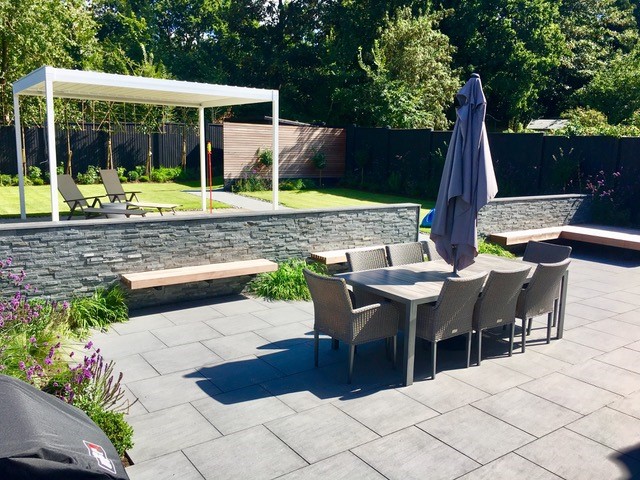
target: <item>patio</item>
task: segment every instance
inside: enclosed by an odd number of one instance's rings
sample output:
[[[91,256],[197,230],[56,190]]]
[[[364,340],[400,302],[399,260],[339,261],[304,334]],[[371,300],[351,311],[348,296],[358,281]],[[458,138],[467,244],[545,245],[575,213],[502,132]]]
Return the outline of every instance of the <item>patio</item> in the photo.
[[[346,349],[331,351],[329,338],[321,340],[320,369],[313,368],[313,304],[304,302],[271,302],[235,296],[132,313],[131,322],[114,326],[109,333],[98,333],[92,338],[108,357],[116,359],[116,370],[123,370],[128,396],[140,400],[133,405],[128,418],[135,430],[135,446],[129,453],[134,465],[127,470],[132,480],[168,478],[202,479],[311,478],[496,478],[552,478],[583,479],[632,478],[640,474],[640,263],[623,251],[591,250],[579,244],[573,250],[564,338],[549,345],[530,343],[545,336],[544,322],[536,324],[524,355],[517,347],[512,358],[504,356],[507,346],[499,337],[484,341],[482,366],[464,369],[464,350],[442,348],[436,381],[430,380],[427,352],[417,345],[415,384],[400,388],[400,373],[386,360],[383,342],[361,346],[356,357],[353,385],[346,385]]]

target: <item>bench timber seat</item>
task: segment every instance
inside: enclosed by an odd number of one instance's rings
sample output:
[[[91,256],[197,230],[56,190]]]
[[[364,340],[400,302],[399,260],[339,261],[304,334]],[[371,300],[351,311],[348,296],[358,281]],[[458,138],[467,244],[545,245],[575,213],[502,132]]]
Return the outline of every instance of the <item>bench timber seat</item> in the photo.
[[[510,246],[525,243],[531,240],[542,241],[556,239],[562,239],[579,241],[606,246],[610,246],[635,250],[640,250],[640,230],[593,225],[565,225],[565,226],[526,230],[506,232],[490,235],[490,239],[494,242],[504,246]]]
[[[314,261],[328,265],[343,263],[347,263],[346,254],[347,251],[352,251],[367,250],[379,248],[384,248],[384,246],[377,245],[379,246],[371,246],[354,248],[338,250],[311,252],[309,257]]]
[[[153,287],[159,287],[193,282],[227,278],[275,271],[279,268],[277,263],[264,259],[249,260],[191,266],[134,273],[121,274],[121,282],[132,290]]]

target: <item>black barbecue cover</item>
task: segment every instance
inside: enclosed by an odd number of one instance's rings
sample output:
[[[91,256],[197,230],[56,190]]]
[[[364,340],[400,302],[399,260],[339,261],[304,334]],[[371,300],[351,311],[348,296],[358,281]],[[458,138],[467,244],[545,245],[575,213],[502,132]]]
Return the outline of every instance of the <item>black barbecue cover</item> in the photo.
[[[85,413],[75,407],[20,380],[4,375],[0,375],[0,480],[27,479],[71,480],[80,479],[128,479],[117,452],[107,437]]]

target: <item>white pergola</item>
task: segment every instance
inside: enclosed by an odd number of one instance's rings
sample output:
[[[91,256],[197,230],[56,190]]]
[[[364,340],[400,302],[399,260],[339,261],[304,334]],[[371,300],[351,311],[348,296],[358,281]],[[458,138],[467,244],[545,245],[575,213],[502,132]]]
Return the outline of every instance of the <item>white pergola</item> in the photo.
[[[43,66],[18,80],[13,85],[13,94],[21,218],[26,220],[20,113],[19,96],[40,96],[46,99],[46,128],[49,156],[48,160],[50,176],[52,221],[59,222],[59,215],[56,169],[57,162],[55,143],[55,123],[53,99],[57,97],[84,100],[93,100],[187,107],[197,108],[199,112],[200,162],[202,205],[202,210],[206,212],[205,133],[204,108],[267,102],[272,102],[273,145],[273,163],[272,174],[273,192],[272,201],[274,211],[278,205],[278,177],[279,141],[278,135],[279,113],[279,91],[272,90],[209,84],[64,69]]]

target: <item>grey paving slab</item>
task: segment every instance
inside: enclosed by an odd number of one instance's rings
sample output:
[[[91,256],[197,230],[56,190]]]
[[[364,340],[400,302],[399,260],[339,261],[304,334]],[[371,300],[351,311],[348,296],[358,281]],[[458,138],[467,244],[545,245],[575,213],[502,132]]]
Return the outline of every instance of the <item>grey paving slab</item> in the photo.
[[[616,450],[622,453],[627,453],[640,461],[640,420],[632,416],[628,415],[616,410],[604,407],[567,426],[566,428]]]
[[[579,327],[587,325],[595,320],[590,319],[582,317],[566,314],[565,317],[565,322],[564,326],[565,332],[577,327]]]
[[[226,435],[296,413],[290,408],[263,388],[257,385],[240,389],[230,392],[193,401],[192,405],[222,433]]]
[[[511,480],[515,479],[538,480],[560,480],[560,477],[546,470],[532,462],[514,453],[510,453],[461,477],[457,480]]]
[[[566,310],[567,315],[578,317],[593,321],[605,319],[614,315],[616,313],[589,305],[585,305],[581,303],[572,303],[567,305]]]
[[[611,317],[612,319],[629,323],[640,326],[640,308],[635,310],[631,311],[618,315]]]
[[[275,326],[254,331],[255,333],[266,339],[273,344],[270,348],[285,348],[294,344],[308,341],[313,339],[313,330],[310,330],[308,326],[298,322],[294,323],[290,323],[285,325]]]
[[[635,307],[640,307],[640,294],[626,291],[616,291],[602,296],[602,298],[607,299],[615,300],[621,302],[629,303],[630,304],[635,305]]]
[[[242,357],[249,355],[256,355],[269,353],[269,350],[273,350],[278,351],[282,349],[277,346],[272,346],[270,341],[260,336],[253,332],[246,332],[201,342],[208,348],[222,358],[226,360]]]
[[[571,364],[578,364],[603,353],[602,351],[576,343],[566,339],[552,341],[549,345],[545,343],[528,345],[526,350],[533,350],[537,352]]]
[[[129,321],[121,323],[115,323],[111,325],[111,328],[122,335],[150,330],[157,328],[169,327],[174,325],[171,321],[161,314],[154,314],[138,317],[132,317]]]
[[[148,331],[143,332],[139,332],[126,335],[118,335],[112,334],[107,337],[102,338],[95,346],[100,348],[103,355],[106,359],[117,359],[121,357],[127,357],[136,354],[160,350],[166,348],[166,345]]]
[[[608,391],[594,386],[559,373],[554,373],[547,376],[522,385],[519,387],[529,392],[584,415],[588,414],[608,404],[620,399],[620,396]]]
[[[240,314],[241,315],[225,316],[207,321],[206,324],[222,334],[226,336],[247,332],[263,328],[267,328],[272,325],[250,313]]]
[[[606,294],[600,290],[596,290],[584,287],[579,284],[574,284],[573,279],[572,280],[570,286],[571,295],[579,298],[584,299],[600,296]]]
[[[604,332],[627,339],[629,342],[640,339],[640,326],[621,321],[610,319],[604,319],[606,320],[597,321],[589,324],[584,328],[588,328]]]
[[[204,377],[208,379],[224,392],[225,392],[257,384],[282,377],[281,372],[259,358],[254,356],[247,356],[238,358],[231,360],[200,368],[199,371]]]
[[[309,463],[314,463],[344,451],[348,450],[380,437],[379,436],[332,405],[324,405],[319,407],[266,423],[265,426]]]
[[[128,384],[129,389],[149,412],[159,410],[215,395],[222,391],[196,371],[188,370],[134,382]]]
[[[629,339],[596,329],[590,328],[588,324],[587,326],[575,328],[567,331],[564,334],[564,339],[605,352],[617,349],[629,343]]]
[[[344,452],[337,455],[292,472],[279,478],[279,480],[307,480],[311,479],[334,480],[384,480],[383,476],[350,452]]]
[[[314,348],[312,342],[305,342],[292,345],[285,349],[274,352],[268,351],[267,352],[261,351],[259,355],[260,358],[284,373],[290,375],[314,369]],[[324,339],[320,341],[319,364],[320,367],[340,362],[346,365],[347,359],[347,354],[346,349],[335,350],[329,349],[330,339]]]
[[[535,437],[474,407],[466,406],[425,421],[416,426],[421,429],[481,464],[486,464],[529,442],[533,441]],[[456,428],[450,427],[456,424]]]
[[[143,353],[143,356],[159,373],[164,374],[190,369],[194,369],[206,365],[223,361],[223,359],[199,342],[192,343],[168,348],[161,350]]]
[[[164,479],[187,480],[201,480],[204,478],[182,452],[178,451],[173,453],[128,467],[126,470],[130,480],[155,480]]]
[[[213,304],[211,307],[221,314],[227,316],[239,315],[245,313],[250,313],[267,310],[268,308],[260,302],[249,298],[248,298]]]
[[[339,409],[366,426],[381,436],[400,430],[438,415],[439,413],[394,389],[386,389],[377,391],[367,392],[345,398],[333,403]]]
[[[584,281],[576,282],[578,286],[602,292],[604,294],[610,293],[614,290],[628,288],[630,285],[618,284],[612,276],[608,276],[605,280],[602,274],[595,273],[588,276],[589,279]],[[574,282],[570,278],[570,288],[572,287]],[[601,280],[597,280],[597,278],[601,278]]]
[[[288,305],[284,305],[266,310],[254,312],[255,316],[267,322],[273,326],[283,325],[313,318],[312,314],[306,312],[294,305]]]
[[[136,396],[125,386],[122,387],[124,394],[123,400],[124,400],[123,407],[128,401],[128,408],[126,408],[125,414],[128,416],[140,415],[148,412],[144,406],[138,401]]]
[[[473,406],[530,434],[539,437],[545,435],[582,417],[580,414],[538,396],[534,395],[519,388],[515,388],[475,402]]]
[[[427,476],[431,480],[447,480],[454,479],[478,467],[478,463],[416,427],[412,426],[361,446],[351,451],[390,480],[424,480]]]
[[[139,354],[135,354],[127,357],[121,357],[115,361],[114,368],[114,372],[123,372],[122,384],[126,384],[140,380],[157,376],[160,374]]]
[[[290,407],[298,412],[308,410],[334,401],[351,393],[351,387],[346,382],[346,367],[341,377],[328,375],[322,368],[315,369],[269,381],[262,384],[266,389]]]
[[[208,479],[242,480],[253,479],[257,480],[274,478],[305,466],[306,462],[295,453],[284,443],[264,427],[260,425],[252,428],[183,450],[185,454],[200,472]]]
[[[485,361],[481,365],[447,372],[450,376],[473,386],[488,393],[493,394],[498,393],[513,387],[532,380],[532,377],[492,362]]]
[[[128,420],[134,430],[134,447],[128,453],[135,464],[211,440],[221,435],[190,403],[146,414],[129,417]]]
[[[486,392],[451,377],[446,374],[438,374],[435,380],[417,382],[410,386],[399,388],[399,391],[437,411],[443,413],[474,402],[489,395]]]
[[[567,480],[633,479],[635,475],[640,474],[640,464],[630,457],[622,458],[618,452],[574,432],[562,428],[517,450],[516,453]]]
[[[621,348],[614,351],[606,353],[598,357],[598,360],[640,374],[640,352],[627,348]]]
[[[174,325],[166,328],[152,329],[151,332],[168,346],[175,346],[217,338],[221,336],[221,334],[203,322],[195,322],[181,325]]]
[[[628,395],[640,389],[640,375],[618,367],[594,359],[567,369],[563,370],[564,374],[574,378],[621,395]]]
[[[626,348],[631,349],[636,351],[640,351],[640,341],[637,341],[633,343],[627,345]]]
[[[211,306],[196,306],[198,307],[184,308],[166,312],[162,314],[175,324],[180,325],[195,322],[205,322],[223,316],[223,314]]]
[[[633,310],[633,309],[637,308],[637,305],[613,299],[609,296],[608,298],[600,297],[592,297],[582,300],[582,304],[584,305],[596,307],[611,312],[618,314]]]
[[[640,390],[620,400],[609,405],[609,407],[632,416],[636,418],[640,419]]]
[[[495,358],[491,360],[492,362],[524,374],[533,378],[539,378],[571,366],[571,364],[550,356],[541,354],[532,349],[527,349],[525,353],[515,352],[512,357]]]

